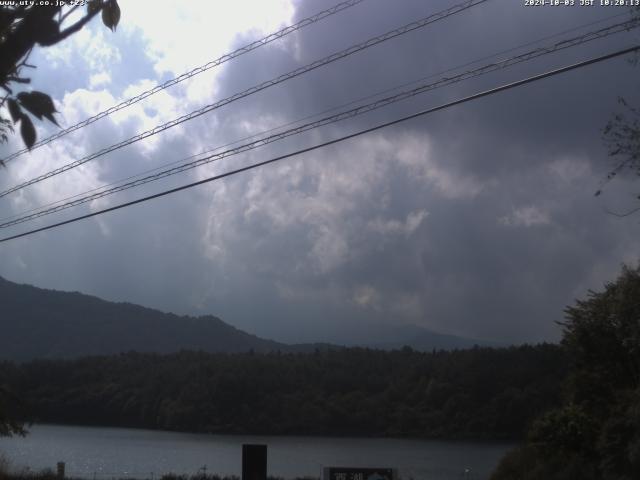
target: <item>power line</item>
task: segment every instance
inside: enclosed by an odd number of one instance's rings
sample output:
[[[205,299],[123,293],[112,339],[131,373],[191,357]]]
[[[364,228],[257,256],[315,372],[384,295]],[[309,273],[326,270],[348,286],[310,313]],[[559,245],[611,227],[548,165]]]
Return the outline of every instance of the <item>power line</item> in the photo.
[[[24,211],[1,218],[0,223],[29,214],[93,192],[124,183],[129,180],[155,172],[172,165],[183,163],[193,158],[261,136],[340,109],[393,92],[429,79],[473,65],[482,61],[498,57],[507,53],[513,52],[532,45],[538,44],[551,39],[560,37],[569,33],[624,16],[629,16],[626,12],[606,17],[535,40],[459,65],[450,68],[441,72],[425,76],[348,102],[268,129],[209,149],[187,157],[162,164],[158,166],[104,185],[48,203],[34,207]]]
[[[205,106],[197,110],[118,143],[46,173],[1,192],[0,198],[23,188],[60,174],[109,153],[159,133],[240,99],[256,93],[283,82],[376,45],[418,29],[483,3],[489,0],[467,0],[467,1],[385,33],[313,62],[226,98]]]
[[[23,237],[62,226],[82,220],[158,198],[247,171],[338,143],[419,117],[484,97],[563,73],[607,60],[640,50],[640,46],[635,46],[563,67],[487,90],[435,107],[431,108],[384,123],[341,137],[293,152],[243,167],[188,184],[94,212],[11,236],[0,239],[0,243]]]
[[[362,97],[298,119],[260,132],[237,139],[231,142],[208,149],[181,159],[165,163],[158,166],[104,185],[45,204],[34,207],[22,212],[3,217],[0,222],[42,209],[89,193],[120,184],[127,181],[162,169],[169,166],[185,162],[190,159],[254,138],[264,135],[331,112],[352,105],[413,85],[426,80],[476,64],[482,61],[498,57],[507,53],[513,52],[532,45],[538,44],[550,39],[560,37],[569,33],[624,16],[628,16],[627,12],[612,15],[528,42],[463,64],[458,65],[437,73],[429,75]]]
[[[319,116],[387,94],[432,78],[436,77],[491,59],[558,37],[624,16],[629,16],[628,12],[623,12],[605,17],[583,24],[531,41],[458,65],[437,73],[432,74],[382,90],[304,117],[235,140],[180,159],[164,163],[158,166],[97,187],[50,202],[36,206],[20,212],[8,215],[0,219],[0,227],[7,221],[46,209],[81,196],[121,184],[135,178],[139,178],[167,167],[185,162],[191,159],[252,139],[265,135]]]
[[[139,94],[84,120],[35,143],[30,149],[24,148],[11,154],[0,161],[5,163],[23,154],[54,141],[66,135],[91,124],[98,120],[138,102],[154,94],[220,65],[224,63],[272,42],[335,14],[361,3],[366,0],[348,0],[337,4],[330,8],[317,13],[296,23],[248,44],[205,64],[193,69]]]
[[[610,26],[559,42],[551,46],[543,47],[497,62],[493,63],[427,84],[360,106],[262,138],[209,156],[176,166],[160,172],[121,184],[105,190],[106,186],[73,196],[75,200],[55,202],[55,206],[41,210],[35,213],[15,215],[12,220],[3,219],[0,224],[0,228],[5,228],[48,215],[136,187],[196,168],[212,162],[248,151],[316,128],[361,115],[435,89],[492,72],[578,45],[637,27],[639,22],[632,20]]]

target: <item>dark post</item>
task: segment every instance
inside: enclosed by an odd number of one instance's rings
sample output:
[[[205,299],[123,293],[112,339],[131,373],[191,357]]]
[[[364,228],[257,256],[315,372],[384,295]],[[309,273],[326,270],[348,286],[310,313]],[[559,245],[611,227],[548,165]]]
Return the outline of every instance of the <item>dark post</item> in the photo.
[[[58,462],[57,465],[57,478],[60,479],[64,479],[65,475],[65,462]]]
[[[267,474],[267,445],[253,444],[244,444],[242,447],[242,480],[266,480]]]

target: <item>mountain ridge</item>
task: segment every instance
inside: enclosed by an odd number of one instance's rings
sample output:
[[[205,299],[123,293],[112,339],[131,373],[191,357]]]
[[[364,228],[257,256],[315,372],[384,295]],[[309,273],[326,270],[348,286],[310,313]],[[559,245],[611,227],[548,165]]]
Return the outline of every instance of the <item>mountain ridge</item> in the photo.
[[[70,358],[88,355],[107,355],[130,351],[168,353],[183,350],[200,350],[214,352],[234,353],[250,351],[263,352],[290,349],[288,345],[271,340],[263,339],[232,326],[212,315],[196,317],[163,312],[128,302],[112,302],[78,292],[64,292],[15,283],[0,277],[0,303],[2,311],[0,324],[3,334],[0,338],[0,358],[22,361],[38,358]]]
[[[60,358],[116,354],[131,351],[146,353],[171,353],[183,350],[191,350],[215,353],[238,353],[247,352],[266,353],[276,351],[291,353],[312,352],[317,349],[342,348],[344,344],[377,349],[399,349],[406,345],[418,350],[469,348],[477,344],[492,346],[485,342],[433,332],[418,326],[388,326],[380,332],[379,339],[368,338],[363,341],[345,341],[337,343],[312,343],[290,344],[262,338],[232,326],[214,315],[194,316],[173,314],[128,302],[112,302],[76,291],[70,292],[39,288],[31,285],[14,283],[0,276],[0,360],[27,361],[35,359]],[[398,334],[389,334],[393,330]]]

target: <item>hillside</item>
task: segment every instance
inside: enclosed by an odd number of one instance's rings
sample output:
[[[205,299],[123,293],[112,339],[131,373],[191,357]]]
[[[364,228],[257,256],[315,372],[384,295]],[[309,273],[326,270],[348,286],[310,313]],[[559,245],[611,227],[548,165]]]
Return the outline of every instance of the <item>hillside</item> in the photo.
[[[318,348],[342,348],[338,345],[358,346],[384,350],[401,349],[404,345],[420,351],[463,349],[476,345],[492,347],[503,346],[496,343],[443,334],[412,325],[371,324],[365,331],[346,322],[332,344],[318,343],[292,345],[261,338],[238,329],[211,315],[196,317],[171,314],[129,303],[115,303],[77,292],[64,292],[15,283],[0,277],[0,328],[3,334],[0,338],[0,360],[26,361],[38,358],[74,358],[89,355],[107,355],[131,351],[161,353],[170,353],[182,350],[197,350],[220,353],[258,352],[263,353],[279,350],[283,352],[311,352]]]
[[[88,355],[106,355],[129,351],[167,353],[184,349],[214,352],[264,352],[289,349],[287,345],[257,337],[235,328],[213,316],[193,317],[170,314],[128,303],[114,303],[76,292],[70,293],[44,289],[13,283],[0,277],[0,332],[0,359],[23,361],[36,358],[67,358]]]
[[[504,343],[440,333],[420,326],[408,324],[406,325],[372,325],[366,333],[367,337],[347,343],[351,345],[386,350],[400,349],[407,345],[418,351],[444,350],[467,349],[475,346],[492,347],[504,347],[509,346]]]

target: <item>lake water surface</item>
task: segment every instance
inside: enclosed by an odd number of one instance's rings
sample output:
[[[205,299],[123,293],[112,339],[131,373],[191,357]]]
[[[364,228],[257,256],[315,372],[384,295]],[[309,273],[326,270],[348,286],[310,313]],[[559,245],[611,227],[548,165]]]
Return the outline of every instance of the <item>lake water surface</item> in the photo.
[[[124,477],[137,478],[157,478],[164,473],[195,474],[205,466],[207,472],[225,475],[241,475],[241,445],[245,443],[262,443],[268,445],[268,474],[288,478],[303,476],[321,477],[322,466],[386,467],[398,468],[401,478],[419,480],[486,479],[511,444],[385,439],[314,437],[284,437],[194,434],[132,429],[43,425],[34,425],[26,438],[0,438],[0,453],[6,457],[15,468],[28,467],[34,470],[45,468],[55,469],[56,462],[65,461],[67,475],[99,480]]]

